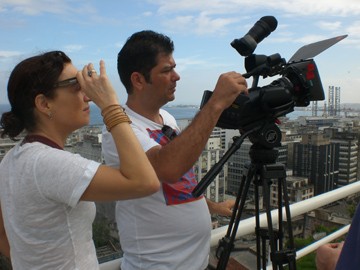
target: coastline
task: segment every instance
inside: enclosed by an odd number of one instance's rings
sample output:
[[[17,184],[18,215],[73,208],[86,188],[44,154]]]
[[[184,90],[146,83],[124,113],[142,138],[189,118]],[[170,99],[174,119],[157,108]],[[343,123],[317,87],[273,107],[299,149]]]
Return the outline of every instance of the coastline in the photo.
[[[176,120],[185,119],[192,119],[196,114],[199,110],[199,106],[195,105],[189,105],[183,104],[185,105],[167,105],[162,108],[167,111],[174,116]],[[284,116],[292,120],[294,120],[301,116],[312,116],[311,106],[306,107],[295,107],[294,111]],[[90,106],[90,121],[89,125],[96,125],[103,124],[103,122],[99,108],[92,103]],[[10,104],[0,104],[0,114],[1,114],[10,110]],[[360,104],[355,104],[353,109],[355,113],[355,111],[360,110]],[[347,108],[353,108],[348,105],[343,105]],[[319,110],[321,115],[322,110]]]

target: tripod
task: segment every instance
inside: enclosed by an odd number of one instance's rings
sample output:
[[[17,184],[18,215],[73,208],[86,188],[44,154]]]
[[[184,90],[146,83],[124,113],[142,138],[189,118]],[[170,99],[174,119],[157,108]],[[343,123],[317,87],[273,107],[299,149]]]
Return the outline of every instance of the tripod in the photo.
[[[281,137],[281,133],[278,127],[273,123],[264,122],[256,125],[240,136],[235,138],[233,144],[220,160],[213,166],[195,188],[192,193],[194,197],[200,196],[222,168],[225,163],[235,151],[239,149],[242,143],[248,135],[253,144],[249,153],[251,162],[246,175],[245,173],[242,177],[231,218],[226,235],[220,240],[216,253],[218,260],[217,270],[225,270],[232,250],[233,250],[237,230],[245,204],[251,182],[254,181],[255,191],[255,206],[256,224],[255,228],[257,257],[257,269],[266,269],[267,263],[266,258],[267,242],[269,243],[270,249],[270,259],[272,262],[273,269],[283,269],[283,264],[288,264],[290,270],[296,269],[296,253],[294,246],[291,219],[286,182],[286,171],[284,165],[275,163],[278,155],[278,150],[274,150],[274,146],[280,146]],[[270,187],[274,179],[277,179],[278,187],[278,229],[273,229],[270,207]],[[263,187],[264,201],[268,227],[260,228],[259,186]],[[283,220],[282,207],[284,203],[286,217],[289,242],[289,249],[284,250],[283,237]]]
[[[286,171],[284,165],[274,163],[277,157],[278,151],[273,149],[265,149],[257,145],[253,145],[250,150],[249,154],[251,159],[251,163],[248,168],[247,175],[244,175],[241,181],[232,216],[225,237],[219,241],[219,245],[215,254],[219,259],[216,270],[225,269],[232,249],[233,250],[236,233],[241,217],[251,182],[253,181],[255,189],[255,204],[256,224],[255,228],[256,238],[257,269],[266,269],[267,265],[266,247],[268,242],[270,246],[270,257],[273,269],[283,269],[283,264],[288,264],[290,269],[296,269],[295,251],[294,246],[288,196],[286,184]],[[274,179],[278,180],[278,229],[274,229],[272,223],[272,218],[270,210],[270,187]],[[264,203],[266,211],[268,228],[264,228],[260,227],[259,186],[263,187]],[[283,250],[283,222],[282,209],[283,201],[285,206],[289,243],[289,250]]]

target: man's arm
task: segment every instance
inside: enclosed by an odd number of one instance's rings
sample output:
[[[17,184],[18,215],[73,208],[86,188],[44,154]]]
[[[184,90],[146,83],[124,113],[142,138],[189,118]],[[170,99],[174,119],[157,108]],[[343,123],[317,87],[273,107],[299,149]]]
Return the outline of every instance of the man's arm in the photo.
[[[192,122],[180,135],[163,147],[160,146],[154,147],[147,151],[147,155],[155,170],[160,180],[163,181],[174,183],[192,167],[202,152],[206,143],[222,112],[229,107],[240,93],[247,93],[247,85],[245,79],[238,73],[234,72],[231,72],[220,75],[214,91],[210,99],[195,117]]]
[[[316,252],[316,262],[317,270],[335,270],[337,262],[339,258],[343,246],[343,242],[339,243],[331,243],[323,245],[318,248]]]
[[[212,201],[211,200],[206,198],[207,206],[208,204],[209,212],[212,214],[216,214],[222,216],[226,216],[228,217],[232,215],[233,209],[235,202],[234,200],[226,200],[222,202],[217,203]]]
[[[10,258],[10,248],[7,236],[5,230],[5,228],[2,214],[1,209],[1,204],[0,206],[0,254],[1,254],[9,258]]]

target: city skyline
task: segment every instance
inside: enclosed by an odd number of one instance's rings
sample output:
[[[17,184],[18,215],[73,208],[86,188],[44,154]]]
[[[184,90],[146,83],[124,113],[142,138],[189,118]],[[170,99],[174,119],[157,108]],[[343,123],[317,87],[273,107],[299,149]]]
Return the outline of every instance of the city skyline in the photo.
[[[76,67],[80,69],[88,62],[93,62],[96,68],[100,59],[105,59],[108,74],[116,89],[122,103],[126,102],[126,93],[118,77],[116,67],[116,56],[121,47],[129,36],[136,31],[150,29],[166,34],[174,40],[175,46],[174,58],[177,64],[176,69],[181,78],[177,84],[176,99],[172,104],[189,104],[200,105],[203,91],[213,89],[220,73],[233,70],[245,74],[244,59],[230,45],[232,40],[244,36],[261,17],[271,15],[279,21],[276,30],[259,43],[254,53],[268,55],[278,53],[287,60],[301,47],[307,44],[333,37],[347,34],[348,37],[314,58],[319,70],[326,98],[329,85],[341,87],[341,103],[360,103],[360,79],[357,75],[360,70],[359,62],[360,40],[360,2],[356,0],[336,0],[332,1],[320,0],[310,3],[305,0],[283,1],[245,0],[177,1],[151,0],[116,1],[52,0],[0,0],[0,33],[3,38],[0,44],[0,104],[7,103],[6,85],[10,72],[18,62],[27,57],[49,50],[62,50],[71,57]],[[260,79],[259,86],[268,84],[276,78]],[[251,85],[251,77],[247,83]]]

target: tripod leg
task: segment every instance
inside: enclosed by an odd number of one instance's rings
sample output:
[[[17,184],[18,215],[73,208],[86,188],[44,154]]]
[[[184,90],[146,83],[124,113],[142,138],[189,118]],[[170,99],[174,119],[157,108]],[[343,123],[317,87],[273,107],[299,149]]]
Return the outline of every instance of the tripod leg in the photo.
[[[281,178],[282,184],[282,195],[283,193],[285,211],[286,215],[289,244],[290,253],[288,254],[289,264],[289,269],[291,270],[295,270],[296,268],[296,251],[294,243],[293,231],[292,226],[290,209],[289,202],[289,198],[287,190],[286,182],[286,178]]]
[[[264,172],[264,180],[263,184],[264,188],[264,199],[266,198],[268,222],[269,234],[270,238],[271,254],[271,258],[273,266],[273,269],[284,269],[284,265],[288,264],[290,270],[296,269],[296,252],[294,248],[293,236],[289,203],[289,199],[287,191],[286,178],[286,171],[283,165],[277,164],[264,166],[263,174]],[[272,182],[267,180],[278,178],[278,227],[276,238],[272,227],[272,223],[270,210],[270,196],[269,183]],[[291,249],[283,250],[283,238],[284,234],[283,229],[283,213],[282,215],[283,207],[282,208],[284,202],[284,205],[286,216],[289,241]]]
[[[230,238],[233,230],[234,224],[234,222],[236,218],[239,207],[241,196],[243,192],[244,186],[246,181],[245,176],[244,176],[241,181],[233,209],[232,215],[230,219],[227,231],[225,235],[219,242],[219,244],[216,251],[216,257],[219,259],[222,257],[224,252],[227,252],[228,249],[232,250],[234,248],[233,247],[230,242]],[[221,269],[223,269],[222,268],[218,268]],[[219,261],[220,264],[220,260]],[[219,267],[219,263],[218,266]]]
[[[257,268],[258,270],[262,269],[266,269],[267,263],[267,251],[266,253],[267,242],[268,236],[267,231],[260,227],[260,208],[259,204],[260,200],[259,193],[259,186],[262,184],[258,174],[256,174],[255,177],[254,181],[255,191],[255,218],[256,222],[255,226],[256,238],[256,250]]]
[[[262,177],[263,191],[264,202],[266,211],[268,228],[268,232],[270,248],[270,257],[272,262],[273,270],[278,269],[276,265],[275,259],[274,261],[273,258],[272,258],[277,249],[276,246],[275,236],[273,227],[272,223],[272,219],[270,205],[270,193],[269,182],[267,182],[271,180],[266,177]]]
[[[238,226],[240,222],[242,212],[245,205],[247,195],[251,181],[255,173],[254,169],[251,166],[248,171],[247,176],[243,178],[239,188],[239,192],[238,192],[236,201],[231,220],[231,227],[229,223],[229,225],[226,236],[219,241],[219,245],[216,253],[219,259],[216,270],[225,270],[230,256],[230,254],[233,248],[237,230]]]
[[[255,214],[256,220],[255,218],[256,224],[255,224],[256,244],[256,251],[257,257],[256,255],[257,263],[257,268],[261,270],[261,264],[263,261],[263,267],[264,265],[264,258],[265,260],[264,253],[264,249],[262,249],[262,247],[266,247],[266,240],[262,239],[262,242],[261,239],[261,235],[260,226],[259,215],[260,211],[259,202],[258,176],[256,174],[255,176],[254,185],[255,189],[255,193],[254,191],[255,196],[254,201],[255,199]],[[266,248],[265,251],[266,253]]]

